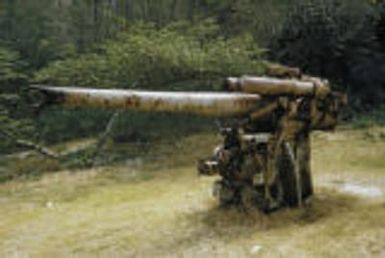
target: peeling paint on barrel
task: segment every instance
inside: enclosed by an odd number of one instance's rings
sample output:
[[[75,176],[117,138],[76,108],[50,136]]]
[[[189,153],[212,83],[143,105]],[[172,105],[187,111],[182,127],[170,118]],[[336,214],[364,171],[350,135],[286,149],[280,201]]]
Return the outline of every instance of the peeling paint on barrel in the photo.
[[[78,107],[86,106],[93,107],[118,108],[123,108],[144,111],[152,111],[190,113],[202,115],[227,117],[236,116],[243,116],[259,107],[261,99],[259,95],[244,93],[189,92],[167,92],[145,91],[139,91],[116,89],[95,89],[71,87],[59,87],[35,86],[34,88],[39,90],[51,97],[56,95],[61,97],[56,101],[64,105]]]

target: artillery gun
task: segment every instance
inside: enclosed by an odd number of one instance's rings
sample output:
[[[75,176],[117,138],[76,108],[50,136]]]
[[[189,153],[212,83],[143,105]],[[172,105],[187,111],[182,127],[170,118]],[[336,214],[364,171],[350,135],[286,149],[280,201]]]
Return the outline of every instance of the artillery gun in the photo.
[[[327,81],[304,75],[296,68],[271,67],[267,77],[244,76],[239,78],[227,78],[225,85],[226,92],[170,92],[140,91],[116,89],[98,89],[71,87],[58,87],[35,85],[31,87],[44,95],[44,104],[58,104],[76,107],[86,106],[130,109],[142,111],[159,112],[178,112],[217,117],[231,118],[235,123],[220,128],[220,132],[223,137],[223,143],[215,148],[212,157],[198,161],[198,170],[200,175],[219,175],[219,179],[214,184],[214,194],[222,205],[240,205],[244,207],[257,207],[265,212],[284,206],[294,207],[303,205],[313,193],[310,160],[310,139],[309,135],[312,130],[332,130],[337,124],[340,111],[347,102],[346,94],[331,91]]]

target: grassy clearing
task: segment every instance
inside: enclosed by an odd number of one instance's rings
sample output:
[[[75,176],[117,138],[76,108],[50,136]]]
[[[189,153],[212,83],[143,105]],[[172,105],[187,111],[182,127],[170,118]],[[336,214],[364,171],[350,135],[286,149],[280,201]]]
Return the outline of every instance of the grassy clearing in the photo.
[[[371,128],[361,130],[340,130],[333,134],[315,133],[313,139],[313,165],[317,195],[305,209],[283,210],[267,216],[254,211],[246,213],[233,210],[220,210],[210,194],[211,185],[215,178],[197,178],[194,166],[196,158],[209,154],[213,146],[219,139],[208,134],[194,135],[174,144],[158,145],[146,152],[146,157],[130,159],[120,165],[100,167],[93,169],[69,171],[47,174],[34,181],[27,180],[9,181],[0,185],[0,257],[298,257],[383,257],[385,250],[385,197],[370,198],[338,190],[338,184],[351,183],[385,190],[385,148],[384,127]],[[132,153],[136,150],[120,146]]]

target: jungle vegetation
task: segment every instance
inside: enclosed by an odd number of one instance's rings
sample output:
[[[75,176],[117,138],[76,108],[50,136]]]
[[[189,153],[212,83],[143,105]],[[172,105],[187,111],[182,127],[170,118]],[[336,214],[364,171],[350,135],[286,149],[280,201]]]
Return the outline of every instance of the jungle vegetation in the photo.
[[[343,0],[260,0],[87,0],[83,1],[63,0],[3,0],[0,4],[0,153],[9,153],[26,148],[25,140],[46,144],[100,134],[114,111],[100,110],[66,110],[55,108],[43,110],[38,116],[32,106],[34,100],[27,91],[28,85],[36,83],[101,87],[144,88],[160,90],[218,90],[223,77],[247,74],[263,74],[266,61],[298,66],[306,72],[329,79],[335,88],[349,92],[350,104],[346,117],[353,120],[360,114],[382,110],[385,96],[385,5],[381,1]],[[121,115],[115,129],[117,138],[128,138],[132,135],[143,134],[141,129],[173,124],[173,118],[168,116],[130,113]],[[197,118],[177,118],[185,128],[177,131],[187,132],[201,129],[200,125],[208,122]],[[375,117],[381,120],[382,114]]]

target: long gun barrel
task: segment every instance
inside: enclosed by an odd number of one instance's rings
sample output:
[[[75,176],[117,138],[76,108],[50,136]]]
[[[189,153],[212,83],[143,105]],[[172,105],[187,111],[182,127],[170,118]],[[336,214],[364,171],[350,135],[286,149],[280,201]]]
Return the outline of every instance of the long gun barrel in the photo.
[[[50,104],[61,104],[66,106],[79,107],[88,107],[119,108],[142,111],[161,112],[168,112],[189,113],[209,116],[224,117],[235,117],[245,115],[259,108],[260,96],[255,94],[239,93],[196,92],[167,92],[145,91],[140,91],[116,89],[97,89],[73,87],[62,87],[42,86],[36,85],[31,87],[41,92],[46,96],[46,101]]]

